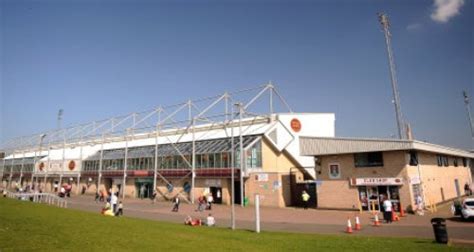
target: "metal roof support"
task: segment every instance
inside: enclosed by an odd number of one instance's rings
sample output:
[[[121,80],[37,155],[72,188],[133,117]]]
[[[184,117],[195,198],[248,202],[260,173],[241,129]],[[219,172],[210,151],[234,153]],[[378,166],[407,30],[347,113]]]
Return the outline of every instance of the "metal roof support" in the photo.
[[[264,94],[268,89],[272,87],[270,84],[266,84],[268,85],[265,85],[263,89],[255,96],[244,106],[244,110],[247,110],[249,106],[253,104],[254,102],[260,98],[260,96]]]
[[[273,114],[273,90],[274,88],[270,80],[269,84],[270,88],[269,95],[269,108],[270,114]]]
[[[277,89],[273,88],[272,91],[276,94],[280,101],[281,101],[288,111],[288,112],[293,113],[292,109],[291,108],[286,101],[283,96],[281,96],[279,92],[278,93]]]

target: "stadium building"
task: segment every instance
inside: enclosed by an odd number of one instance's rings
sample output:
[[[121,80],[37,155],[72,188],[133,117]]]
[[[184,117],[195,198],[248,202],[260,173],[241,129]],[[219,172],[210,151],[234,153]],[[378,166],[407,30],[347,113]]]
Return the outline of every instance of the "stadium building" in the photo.
[[[335,115],[331,113],[294,113],[273,85],[269,84],[261,87],[215,96],[98,121],[11,140],[2,147],[4,155],[0,163],[0,172],[3,187],[12,189],[29,185],[47,191],[54,191],[56,186],[71,185],[74,193],[94,194],[98,192],[118,191],[121,197],[150,197],[155,188],[159,198],[168,200],[176,196],[193,203],[200,195],[212,194],[216,203],[230,204],[234,189],[234,202],[240,204],[251,203],[255,194],[260,195],[262,205],[281,207],[301,205],[301,193],[304,189],[311,195],[310,204],[314,207],[344,209],[353,209],[360,206],[368,210],[382,193],[406,206],[413,205],[414,199],[418,194],[437,203],[461,195],[464,183],[473,183],[469,168],[473,163],[474,154],[465,151],[409,140],[397,140],[343,139],[335,137]],[[442,162],[441,168],[436,165],[436,158]]]

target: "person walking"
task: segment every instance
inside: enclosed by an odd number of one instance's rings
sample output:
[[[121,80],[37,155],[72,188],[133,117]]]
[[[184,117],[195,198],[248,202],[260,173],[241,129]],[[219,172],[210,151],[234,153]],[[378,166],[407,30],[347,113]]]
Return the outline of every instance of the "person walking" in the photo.
[[[417,211],[416,211],[418,215],[423,216],[424,214],[424,205],[423,200],[421,196],[422,195],[418,195],[416,198]]]
[[[122,201],[119,201],[117,213],[116,211],[115,216],[116,216],[118,217],[123,215],[123,206]]]
[[[310,196],[304,189],[301,196],[302,197],[303,205],[303,206],[305,210],[308,209],[308,202],[310,198]]]
[[[387,198],[389,197],[385,197],[385,200],[383,201],[384,213],[384,218],[386,222],[387,223],[392,223],[392,202]]]
[[[152,204],[155,204],[157,195],[157,191],[155,190],[154,189],[152,196],[151,195]]]
[[[207,197],[208,210],[212,210],[212,204],[214,199],[213,198],[212,194],[210,192]]]
[[[173,207],[172,211],[174,212],[178,212],[179,210],[180,199],[179,199],[178,195],[176,195],[173,200]]]
[[[115,213],[117,209],[116,210],[118,198],[116,194],[114,193],[112,193],[110,197],[110,203],[112,207],[112,211]]]

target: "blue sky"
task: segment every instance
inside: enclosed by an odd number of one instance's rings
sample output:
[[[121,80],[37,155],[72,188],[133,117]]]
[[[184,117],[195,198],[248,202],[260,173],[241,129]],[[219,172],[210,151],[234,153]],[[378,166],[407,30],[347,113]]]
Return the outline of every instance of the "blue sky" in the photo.
[[[59,108],[64,109],[64,124],[68,125],[96,120],[153,107],[160,104],[172,104],[186,100],[259,85],[271,80],[296,112],[334,112],[336,116],[336,135],[350,137],[390,137],[397,134],[384,39],[375,13],[385,10],[392,22],[393,46],[397,67],[402,110],[407,121],[411,123],[416,139],[463,148],[474,147],[461,94],[463,89],[474,97],[474,1],[451,0],[343,1],[67,1],[24,1],[2,0],[0,4],[1,55],[0,140],[56,128],[56,115]],[[446,5],[442,2],[456,2]]]

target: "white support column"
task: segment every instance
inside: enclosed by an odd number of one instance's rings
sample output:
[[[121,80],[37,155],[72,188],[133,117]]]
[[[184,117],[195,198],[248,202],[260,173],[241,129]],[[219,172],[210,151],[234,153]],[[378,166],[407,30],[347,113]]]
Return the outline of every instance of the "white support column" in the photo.
[[[240,185],[241,203],[241,207],[244,207],[244,161],[243,142],[242,123],[242,118],[243,108],[242,104],[239,104],[239,136],[240,160]]]
[[[156,126],[155,143],[154,165],[153,182],[153,191],[154,193],[156,189],[157,191],[157,181],[158,163],[158,143],[159,131],[161,123],[161,108],[159,108],[157,112],[158,112],[158,122]]]
[[[20,170],[20,174],[19,181],[20,187],[22,187],[23,171],[24,167],[25,153],[23,150],[22,155],[22,162]]]
[[[44,185],[44,191],[48,191],[46,190],[47,184],[47,175],[49,171],[50,173],[51,169],[51,154],[50,156],[51,147],[50,143],[51,141],[52,140],[48,139],[48,159],[47,157],[48,164],[47,168],[45,172]]]
[[[121,186],[122,192],[122,199],[126,198],[125,197],[126,178],[127,177],[128,159],[128,139],[129,129],[127,129],[127,132],[125,137],[125,141],[126,147],[125,146],[124,164],[123,179],[122,188]]]
[[[194,199],[195,181],[195,171],[196,157],[196,153],[195,134],[195,126],[194,128],[195,121],[196,120],[192,119],[192,172],[191,177],[192,175],[191,192],[191,196],[190,194],[191,199],[191,203],[195,204],[194,203]]]
[[[97,185],[96,192],[99,193],[100,189],[99,190],[101,181],[102,173],[103,157],[104,147],[105,136],[103,133],[102,138],[102,140],[100,154],[99,164],[99,168],[97,180]]]
[[[13,175],[13,169],[14,165],[15,153],[13,152],[11,163],[9,178],[9,184],[8,188],[10,188],[11,190]]]
[[[190,99],[189,101],[188,119],[190,120],[192,126],[193,132],[192,131],[193,137],[193,141],[192,139],[193,145],[192,153],[191,180],[191,194],[190,192],[191,203],[194,204],[194,188],[196,185],[196,139],[195,128],[196,118],[192,116],[192,111],[191,109],[192,103]]]
[[[65,168],[65,157],[66,135],[66,129],[64,129],[63,132],[63,144],[62,157],[62,161],[60,174],[60,178],[58,190],[60,190],[60,189],[62,185],[62,179],[64,175]]]
[[[234,109],[232,105],[231,107],[231,123],[230,121],[231,129],[231,154],[230,158],[231,176],[231,195],[230,199],[231,203],[231,229],[235,231],[235,168],[234,170],[235,164],[235,153],[234,148],[235,150],[234,137],[234,129],[233,125],[234,117]]]
[[[256,227],[255,229],[256,233],[260,233],[260,216],[259,198],[259,194],[255,194],[255,223]]]

